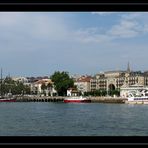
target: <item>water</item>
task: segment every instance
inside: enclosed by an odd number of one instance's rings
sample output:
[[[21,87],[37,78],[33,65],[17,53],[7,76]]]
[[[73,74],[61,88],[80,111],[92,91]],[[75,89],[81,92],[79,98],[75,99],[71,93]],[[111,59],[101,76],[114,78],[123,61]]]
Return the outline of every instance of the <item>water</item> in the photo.
[[[0,136],[148,136],[148,105],[139,105],[117,104],[90,103],[78,103],[74,104],[68,103],[69,104],[64,103],[42,102],[21,102],[7,103],[3,102],[5,103],[0,103]]]

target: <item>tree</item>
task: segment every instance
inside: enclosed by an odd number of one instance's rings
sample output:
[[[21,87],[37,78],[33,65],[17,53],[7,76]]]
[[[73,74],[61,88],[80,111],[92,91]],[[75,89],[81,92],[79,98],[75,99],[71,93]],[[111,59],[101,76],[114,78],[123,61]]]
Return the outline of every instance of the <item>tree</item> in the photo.
[[[47,87],[47,86],[44,82],[41,86],[42,91],[43,89],[43,94],[46,95],[45,89],[46,91]]]
[[[2,92],[3,96],[5,94],[11,93],[10,92],[14,95],[19,94],[25,94],[23,93],[27,94],[30,94],[30,87],[25,85],[21,82],[12,80],[10,77],[6,77],[1,85]]]
[[[24,87],[25,94],[31,94],[31,91],[30,86],[26,85]]]
[[[50,77],[51,79],[54,83],[55,88],[57,91],[59,96],[65,96],[67,92],[67,89],[74,86],[74,82],[73,79],[70,78],[68,72],[63,72],[65,71],[61,72],[57,71]]]
[[[41,88],[43,91],[48,88],[47,87],[44,82],[41,86]]]

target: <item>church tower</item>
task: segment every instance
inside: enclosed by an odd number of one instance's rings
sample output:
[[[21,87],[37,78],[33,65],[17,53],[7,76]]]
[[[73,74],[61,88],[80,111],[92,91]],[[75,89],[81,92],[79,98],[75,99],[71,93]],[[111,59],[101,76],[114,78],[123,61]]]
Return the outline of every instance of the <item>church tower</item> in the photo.
[[[130,73],[130,65],[128,61],[127,72]]]

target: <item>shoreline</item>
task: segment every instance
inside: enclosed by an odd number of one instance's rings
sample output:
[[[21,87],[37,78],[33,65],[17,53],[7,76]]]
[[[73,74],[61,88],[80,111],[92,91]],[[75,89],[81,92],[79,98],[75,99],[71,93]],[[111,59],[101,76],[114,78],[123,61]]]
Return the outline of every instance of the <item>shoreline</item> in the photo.
[[[15,96],[16,98],[16,102],[63,102],[64,98],[69,98],[66,96],[67,97],[63,96],[65,97],[61,96],[52,96],[54,97],[48,96]],[[114,97],[86,97],[91,100],[92,103],[125,103],[127,99],[128,98]]]

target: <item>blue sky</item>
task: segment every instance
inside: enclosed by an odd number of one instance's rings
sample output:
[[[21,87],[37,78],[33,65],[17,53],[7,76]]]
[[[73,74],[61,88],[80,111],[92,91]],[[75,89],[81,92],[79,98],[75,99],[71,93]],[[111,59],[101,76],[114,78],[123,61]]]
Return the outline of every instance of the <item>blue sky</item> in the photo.
[[[54,73],[54,71],[67,71],[71,74],[95,74],[102,71],[115,70],[126,70],[128,61],[129,61],[132,70],[141,70],[143,71],[148,70],[148,19],[148,12],[125,12],[127,13],[119,12],[0,12],[0,67],[2,67],[5,75],[10,74],[13,76],[31,76],[50,75]]]

